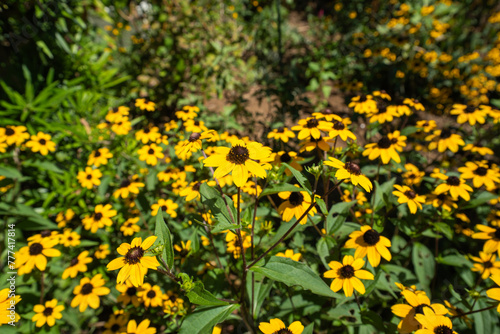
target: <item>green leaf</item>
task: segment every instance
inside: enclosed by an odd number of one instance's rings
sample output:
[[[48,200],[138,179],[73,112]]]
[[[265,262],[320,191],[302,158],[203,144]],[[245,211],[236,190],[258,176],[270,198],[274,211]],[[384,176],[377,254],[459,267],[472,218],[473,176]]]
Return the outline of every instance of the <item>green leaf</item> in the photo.
[[[219,323],[223,322],[234,310],[238,309],[240,305],[236,304],[231,304],[233,305],[229,305],[214,307],[206,307],[197,309],[195,312],[187,316],[183,322],[180,328],[179,334],[208,334],[212,333],[213,327]]]
[[[438,222],[434,224],[434,229],[435,227],[436,231],[442,233],[447,239],[452,240],[453,238],[454,232],[452,228],[447,224],[443,222]]]
[[[432,280],[435,274],[435,261],[434,256],[430,250],[424,245],[420,243],[416,242],[413,247],[413,263],[415,270],[416,275],[420,283],[424,289],[430,297],[430,291],[429,287]]]
[[[292,192],[305,191],[305,189],[289,184],[284,184],[280,185],[277,185],[270,188],[265,188],[259,196],[259,198],[269,195],[274,194],[281,192],[289,191]]]
[[[316,294],[332,298],[337,298],[341,296],[333,292],[325,282],[309,267],[305,264],[300,262],[294,261],[288,258],[273,256],[266,261],[261,261],[256,265],[250,268],[251,271],[257,272],[273,280],[281,282],[289,286],[299,285],[303,288],[311,291]]]
[[[374,196],[375,196],[374,203],[374,210],[376,211],[380,209],[385,206],[388,202],[388,197],[392,194],[393,188],[394,183],[395,185],[396,178],[392,178],[392,179],[386,182],[381,185],[376,181],[374,181],[375,185],[375,189]]]
[[[0,166],[0,175],[4,176],[7,178],[14,179],[18,179],[22,178],[22,174],[16,169],[12,167],[10,167]]]
[[[314,323],[311,323],[307,326],[306,326],[302,332],[302,334],[313,334],[314,332]]]
[[[462,208],[465,209],[475,208],[499,196],[486,191],[484,191],[479,193],[479,195],[475,198],[469,201],[465,207]]]
[[[172,241],[170,232],[164,220],[163,215],[163,211],[159,210],[156,217],[155,234],[158,237],[154,245],[163,244],[165,249],[163,249],[162,256],[166,263],[169,268],[167,269],[172,269],[174,262],[174,254]],[[155,247],[153,244],[153,248]]]
[[[331,250],[335,248],[336,244],[335,240],[331,237],[327,235],[319,240],[316,246],[318,254],[319,255],[322,262],[325,267],[328,268],[329,258],[331,254]]]
[[[349,210],[353,205],[357,203],[357,200],[347,202],[340,202],[335,204],[331,207],[326,220],[326,234],[330,235],[339,229],[345,221],[348,215]]]
[[[308,192],[312,194],[312,188],[307,178],[300,172],[286,163],[282,163],[282,165],[286,166],[292,173],[295,178],[303,188],[307,190]]]
[[[189,299],[191,303],[200,305],[209,306],[229,305],[229,303],[222,301],[215,297],[215,296],[205,289],[203,283],[197,281],[195,287],[186,294]]]
[[[34,160],[36,161],[28,160],[24,162],[23,161],[23,166],[31,166],[43,170],[51,171],[62,175],[63,171],[53,163],[48,161]]]
[[[469,268],[473,267],[473,264],[462,255],[448,255],[446,256],[440,256],[435,260],[439,263],[451,266],[461,267],[465,267]]]
[[[386,332],[384,324],[381,315],[372,311],[368,310],[364,310],[366,311],[361,311],[361,321],[365,324],[370,325],[376,328],[379,332],[379,333],[383,332],[384,333]]]
[[[226,200],[225,202],[219,191],[218,191],[204,182],[200,187],[201,200],[203,204],[209,207],[211,211],[215,218],[214,230],[212,231],[215,233],[219,231],[226,230],[228,229],[233,230],[239,227],[238,225],[235,225],[233,220],[236,216],[236,212],[232,201],[229,197],[225,197]],[[226,202],[229,204],[226,207]],[[228,210],[228,206],[231,211]]]

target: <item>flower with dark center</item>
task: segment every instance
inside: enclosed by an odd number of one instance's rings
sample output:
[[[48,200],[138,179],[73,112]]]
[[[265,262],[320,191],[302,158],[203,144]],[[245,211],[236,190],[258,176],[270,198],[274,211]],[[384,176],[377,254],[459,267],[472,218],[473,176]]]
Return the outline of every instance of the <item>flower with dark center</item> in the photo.
[[[392,138],[391,140],[391,144],[395,144],[398,143],[398,139],[396,138]]]
[[[45,230],[41,232],[41,236],[43,237],[47,237],[51,235],[52,233],[53,232],[49,230]]]
[[[453,334],[453,330],[450,328],[444,325],[441,325],[435,328],[434,329],[434,333],[437,334]]]
[[[237,164],[244,164],[249,158],[249,152],[247,148],[242,146],[237,145],[233,147],[232,147],[226,157],[227,160],[232,163]]]
[[[42,244],[38,243],[34,243],[29,246],[29,254],[33,256],[36,255],[41,254],[44,248]]]
[[[367,244],[371,246],[375,245],[379,242],[380,238],[380,234],[376,231],[372,229],[368,229],[363,235],[363,239]]]
[[[197,183],[193,185],[192,190],[195,191],[199,191],[200,187],[202,183],[201,182],[197,182]]]
[[[446,139],[450,137],[451,137],[452,133],[449,129],[445,129],[441,131],[440,138],[442,139]]]
[[[155,153],[155,150],[151,148],[150,148],[147,153],[151,155]]]
[[[91,293],[92,293],[94,287],[93,286],[91,283],[87,283],[82,286],[80,294],[81,293],[83,295],[87,295]]]
[[[125,261],[129,264],[133,264],[132,265],[139,263],[141,259],[144,255],[144,249],[143,249],[139,246],[140,247],[136,247],[130,248],[130,250],[126,253],[125,257]]]
[[[273,333],[274,334],[293,334],[292,332],[285,328],[286,329],[281,329]]]
[[[359,166],[359,165],[356,164],[351,162],[346,162],[344,168],[350,173],[354,175],[361,175],[361,170]]]
[[[79,261],[78,258],[73,258],[71,261],[69,266],[71,267],[76,265],[76,263],[77,265]]]
[[[339,269],[340,273],[340,276],[343,278],[348,279],[354,276],[355,271],[353,267],[350,265],[346,265]]]
[[[306,127],[309,128],[314,128],[318,127],[319,123],[317,119],[313,117],[308,120],[307,119]]]
[[[92,180],[92,174],[88,174],[86,177],[86,179],[90,180],[91,178]]]
[[[487,168],[483,167],[478,167],[477,169],[473,171],[474,174],[480,176],[485,176],[487,174],[488,170]]]
[[[147,134],[151,132],[151,129],[149,128],[147,128],[142,131],[144,132],[142,133]]]
[[[12,128],[8,127],[5,130],[5,135],[7,136],[11,136],[15,134],[15,132]]]
[[[450,176],[447,180],[447,184],[451,186],[459,186],[460,184],[460,179],[458,177],[454,176]]]
[[[304,196],[299,192],[292,192],[290,195],[289,199],[288,199],[291,205],[296,206],[301,205],[304,199]]]
[[[194,142],[200,139],[201,135],[200,133],[195,132],[190,135],[188,140],[191,142]]]
[[[290,155],[286,152],[284,153],[280,156],[280,160],[283,162],[287,163],[291,161],[292,159]]]
[[[496,239],[500,239],[500,228],[496,228],[496,231],[494,232],[494,236]]]
[[[46,307],[44,311],[43,312],[44,315],[47,316],[53,315],[52,314],[53,312],[53,308],[50,307]]]
[[[474,113],[476,110],[476,108],[470,105],[469,105],[463,110],[465,114],[466,113]]]
[[[39,142],[41,145],[45,145],[46,144],[46,140],[42,138],[42,139],[39,140]]]
[[[162,211],[166,211],[167,210],[167,206],[166,205],[162,205],[161,207]]]
[[[149,292],[148,290],[147,297],[150,298],[154,298],[156,296],[156,292],[154,290],[150,290]]]
[[[424,314],[424,307],[430,308],[434,313],[434,311],[430,305],[425,304],[421,304],[415,307],[415,313],[418,314]]]
[[[386,135],[379,140],[377,144],[379,148],[386,149],[388,149],[392,144],[392,142]]]
[[[333,128],[336,130],[343,130],[345,129],[345,125],[344,123],[340,121],[336,121],[333,125]]]
[[[125,179],[121,182],[120,187],[121,188],[125,188],[129,186],[130,186],[131,182],[129,179]]]
[[[118,332],[120,329],[121,328],[119,324],[113,324],[110,329],[113,333]]]
[[[101,212],[99,212],[95,214],[94,217],[94,221],[100,221],[102,219],[103,215]]]
[[[368,100],[367,97],[368,96],[362,95],[360,97],[359,95],[359,100],[356,102],[362,103],[360,102],[364,102]]]
[[[404,193],[408,198],[413,199],[415,198],[417,194],[416,195],[415,191],[411,190],[409,190]]]
[[[100,157],[101,156],[101,152],[98,150],[94,153],[94,157]]]
[[[197,120],[198,121],[194,121],[194,125],[199,126],[200,124],[201,123]]]
[[[275,130],[279,133],[283,133],[284,131],[284,127],[279,127],[279,128]]]
[[[135,296],[137,292],[137,288],[135,287],[130,287],[126,290],[126,294],[129,296]]]
[[[491,261],[487,261],[483,263],[484,268],[491,268],[493,267],[493,263]]]

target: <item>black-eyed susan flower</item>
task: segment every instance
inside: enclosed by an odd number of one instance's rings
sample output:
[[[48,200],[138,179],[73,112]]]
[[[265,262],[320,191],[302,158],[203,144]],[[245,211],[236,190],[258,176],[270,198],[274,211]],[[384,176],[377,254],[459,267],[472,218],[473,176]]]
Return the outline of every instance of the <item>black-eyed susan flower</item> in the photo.
[[[283,252],[279,252],[274,256],[290,258],[295,261],[299,261],[302,256],[302,254],[300,253],[293,253],[295,252],[291,249],[287,249],[283,254]]]
[[[175,112],[176,117],[184,121],[186,121],[190,119],[193,119],[197,117],[200,110],[199,107],[195,106],[184,106],[182,110],[178,111]]]
[[[91,278],[87,277],[82,278],[79,285],[74,288],[73,293],[75,296],[71,303],[71,307],[75,308],[75,307],[79,306],[79,311],[84,312],[89,306],[94,309],[97,309],[100,305],[100,296],[104,296],[110,294],[110,289],[104,286],[106,283],[101,274],[98,274]]]
[[[118,189],[112,194],[116,198],[128,198],[128,197],[131,193],[134,194],[138,194],[140,190],[139,188],[142,188],[146,185],[142,182],[138,182],[138,175],[134,175],[130,178],[124,178],[121,182]]]
[[[398,325],[398,331],[401,333],[411,333],[420,328],[420,323],[415,319],[415,315],[422,314],[427,307],[431,311],[437,315],[444,315],[448,313],[448,311],[444,305],[437,303],[432,303],[423,291],[416,292],[408,290],[405,290],[401,292],[408,304],[396,304],[391,307],[392,312],[398,317],[403,318]]]
[[[452,328],[452,324],[451,319],[443,315],[438,315],[433,312],[427,308],[423,308],[423,314],[416,314],[415,317],[416,321],[421,325],[421,328],[416,331],[415,334],[451,334],[457,334]]]
[[[368,271],[360,269],[366,264],[363,259],[359,258],[355,260],[352,256],[348,255],[343,257],[342,263],[336,261],[332,261],[328,264],[331,269],[327,271],[322,275],[326,278],[334,278],[329,288],[333,291],[336,292],[343,289],[345,296],[349,297],[353,295],[353,288],[361,294],[364,294],[366,290],[360,279],[372,280],[374,279],[374,275]]]
[[[433,150],[437,149],[439,152],[443,152],[448,149],[454,153],[458,152],[459,146],[463,146],[466,144],[459,134],[452,133],[450,129],[444,129],[442,130],[434,130],[432,134],[426,137],[425,140],[430,143],[428,146],[429,150]]]
[[[30,139],[25,145],[30,148],[34,152],[41,152],[39,153],[45,156],[50,152],[54,152],[55,150],[55,143],[51,140],[51,136],[48,134],[42,132],[38,132],[37,135],[32,135]]]
[[[329,132],[329,137],[333,139],[337,137],[340,137],[343,141],[347,141],[348,137],[349,138],[355,141],[356,140],[356,136],[348,129],[348,125],[352,123],[351,122],[350,119],[346,118],[339,120],[334,120],[333,123],[331,130]]]
[[[500,286],[500,275],[494,275],[490,277],[490,278],[496,283],[497,287],[493,288],[487,290],[486,293],[488,297],[495,300],[500,301],[500,287],[497,286]],[[500,314],[500,305],[499,303],[497,310],[497,312],[499,312]]]
[[[477,153],[483,156],[488,155],[494,155],[494,151],[491,149],[487,147],[483,146],[479,144],[468,144],[462,148],[465,151],[470,151],[473,153]]]
[[[316,139],[311,136],[308,137],[299,144],[300,146],[300,150],[298,151],[302,152],[305,151],[310,152],[316,149],[318,149],[324,151],[329,151],[331,147],[330,146],[330,142],[331,138],[329,137],[321,137],[318,139]]]
[[[158,127],[153,126],[151,127],[147,127],[136,132],[135,134],[135,138],[139,141],[140,141],[144,144],[146,144],[151,141],[152,142],[156,142],[161,136],[161,134]]]
[[[303,160],[303,158],[299,157],[296,152],[290,151],[288,152],[284,151],[280,151],[272,154],[271,157],[274,161],[274,164],[279,167],[280,167],[283,162],[288,164],[295,169],[299,171],[303,171],[303,167],[297,162]],[[292,174],[289,168],[285,169],[285,174],[289,176],[293,175]]]
[[[14,314],[12,314],[10,308],[15,305],[21,300],[21,296],[19,294],[15,294],[15,296],[11,296],[11,291],[8,287],[4,289],[0,290],[0,325],[7,324],[12,321],[18,322],[20,318],[19,314],[14,311]],[[14,315],[14,319],[10,318]]]
[[[47,264],[47,257],[57,257],[61,255],[61,252],[53,247],[58,244],[58,239],[53,239],[45,238],[35,242],[33,241],[28,244],[28,246],[22,247],[16,255],[16,268],[18,268],[18,275],[23,275],[31,272],[35,266],[41,271],[45,271]]]
[[[496,254],[488,253],[480,251],[478,256],[480,257],[470,256],[471,260],[475,262],[471,270],[480,274],[483,281],[492,275],[500,275],[500,261],[496,261]]]
[[[409,209],[412,214],[416,213],[418,209],[422,210],[422,203],[425,203],[425,196],[419,195],[413,190],[410,187],[406,186],[394,185],[395,191],[391,192],[398,197],[398,203],[403,204],[407,204]]]
[[[176,218],[177,214],[176,210],[178,209],[178,204],[174,202],[170,199],[159,199],[157,203],[153,204],[151,207],[152,212],[152,216],[156,216],[157,215],[159,210],[161,209],[161,211],[165,212],[171,216],[172,218]]]
[[[437,124],[435,120],[421,120],[416,122],[416,127],[422,129],[423,132],[428,133],[435,129],[437,126]]]
[[[105,330],[104,330],[103,334],[121,334],[125,332],[128,321],[128,315],[124,314],[112,314],[104,326]]]
[[[64,228],[67,224],[68,222],[72,220],[75,215],[75,212],[70,208],[65,211],[62,211],[57,214],[56,219],[56,223],[58,223],[58,227],[60,228]]]
[[[353,200],[357,200],[357,204],[362,205],[367,202],[367,199],[365,193],[361,191],[358,191],[357,188],[354,188],[354,195],[352,192],[347,189],[343,190],[343,194],[341,198],[343,202],[350,202]]]
[[[349,236],[350,239],[344,245],[345,248],[356,249],[354,257],[357,258],[363,258],[368,255],[368,260],[373,267],[376,267],[380,264],[381,256],[388,261],[390,261],[392,257],[388,247],[391,247],[391,243],[389,239],[381,235],[376,231],[367,225],[361,226],[360,231],[354,231]]]
[[[156,328],[152,327],[148,327],[150,326],[150,320],[146,319],[144,320],[138,324],[135,320],[130,320],[127,325],[127,329],[126,334],[155,334],[156,332]]]
[[[146,161],[147,164],[152,166],[156,166],[158,162],[158,159],[162,159],[164,158],[164,154],[161,147],[153,143],[152,144],[143,146],[142,148],[138,150],[139,158],[139,160],[144,161]]]
[[[454,104],[450,112],[451,115],[457,115],[457,123],[462,124],[467,122],[472,126],[476,124],[476,122],[480,124],[484,124],[486,119],[487,113],[485,109],[478,108],[470,105],[468,106],[460,104]]]
[[[421,183],[422,179],[425,175],[425,171],[420,171],[416,166],[410,163],[406,163],[405,166],[406,172],[402,174],[403,180],[404,178],[404,183],[409,186],[415,185],[419,185]]]
[[[479,224],[475,226],[480,232],[475,233],[471,236],[475,239],[487,240],[482,250],[487,253],[492,253],[496,252],[500,250],[500,227],[491,227],[484,225]]]
[[[115,134],[120,135],[126,135],[131,131],[132,127],[131,122],[127,116],[118,116],[111,124],[111,129]]]
[[[450,196],[445,193],[438,194],[434,193],[431,193],[426,195],[426,200],[427,198],[426,204],[430,204],[434,207],[437,208],[441,208],[449,212],[451,212],[453,208],[454,209],[458,208],[458,206],[456,202],[457,199]]]
[[[283,141],[281,142],[287,143],[291,138],[295,138],[295,133],[291,131],[286,127],[278,127],[280,128],[274,129],[268,133],[267,138],[272,138],[276,140]]]
[[[249,174],[261,178],[265,178],[267,174],[265,169],[259,161],[267,161],[271,154],[271,149],[256,142],[252,142],[246,143],[242,140],[238,140],[231,148],[225,147],[217,147],[215,153],[203,160],[203,164],[207,167],[217,167],[214,173],[214,177],[218,179],[232,172],[233,181],[237,187],[243,186],[248,180]]]
[[[227,251],[228,253],[232,253],[235,259],[239,259],[241,255],[241,244],[236,234],[230,231],[228,231],[225,238],[227,245]],[[245,250],[251,247],[251,235],[247,234],[245,231],[241,231],[241,233],[243,244],[243,249]]]
[[[108,122],[115,122],[115,120],[120,118],[124,116],[128,116],[130,108],[123,106],[118,106],[120,107],[115,107],[109,110],[108,111],[105,118]]]
[[[92,152],[90,155],[88,160],[87,165],[91,166],[93,165],[96,167],[107,164],[109,159],[113,157],[113,155],[109,150],[108,148],[101,148]]]
[[[141,301],[138,296],[138,292],[141,291],[142,288],[134,286],[130,280],[129,278],[125,283],[116,285],[116,288],[121,294],[118,296],[117,301],[123,303],[124,307],[130,303],[135,307],[139,307]]]
[[[81,242],[80,238],[82,237],[76,232],[68,228],[64,229],[63,233],[59,235],[59,243],[65,247],[73,247],[78,246]]]
[[[50,327],[54,326],[57,318],[61,320],[62,316],[61,312],[65,309],[64,305],[57,305],[58,303],[57,299],[53,299],[45,302],[45,305],[38,304],[34,306],[33,310],[36,314],[32,317],[32,321],[37,323],[34,325],[37,327],[42,327],[45,323]]]
[[[295,216],[296,219],[299,219],[302,215],[312,203],[312,199],[309,193],[305,191],[299,191],[295,192],[287,191],[278,193],[278,196],[285,201],[278,207],[278,211],[284,221],[288,222]],[[314,207],[307,213],[312,217],[317,211],[315,207]],[[307,219],[302,219],[300,223],[303,225],[307,223]],[[299,187],[298,184],[294,186]]]
[[[137,218],[130,218],[126,221],[123,224],[120,228],[124,236],[131,236],[136,233],[140,231],[140,227],[137,224],[138,220],[139,222],[139,217],[135,217]]]
[[[291,324],[287,327],[280,319],[276,318],[274,319],[270,319],[269,323],[263,322],[259,323],[259,329],[265,334],[302,334],[304,327],[300,321],[296,321]]]
[[[470,186],[465,183],[465,180],[460,177],[454,176],[447,176],[441,173],[434,173],[433,175],[438,178],[447,182],[438,185],[434,191],[435,194],[449,193],[452,198],[456,199],[461,196],[465,201],[470,201],[470,196],[469,192],[472,192],[473,190]]]
[[[95,207],[94,212],[92,216],[87,216],[84,218],[82,220],[83,225],[86,230],[90,230],[92,233],[96,233],[99,228],[103,228],[105,226],[111,226],[112,222],[111,218],[117,215],[117,211],[112,209],[111,203],[104,205],[100,204]]]
[[[359,95],[361,96],[356,96],[352,98],[350,103],[349,103],[348,107],[353,108],[356,113],[370,115],[377,112],[377,105],[375,100],[374,100],[372,95]]]
[[[246,193],[251,196],[259,196],[262,191],[262,187],[253,181],[249,181],[240,189],[245,193]]]
[[[368,156],[368,159],[373,160],[379,157],[381,158],[383,164],[388,164],[392,158],[397,164],[401,162],[398,152],[401,152],[406,145],[406,141],[407,137],[400,135],[400,131],[394,131],[394,132],[382,137],[377,143],[370,143],[365,146],[365,150],[362,152],[363,156]]]
[[[94,253],[94,257],[98,259],[104,259],[110,254],[109,245],[110,244],[102,244],[104,245],[99,245],[95,252]]]
[[[135,106],[139,108],[141,109],[139,110],[146,110],[149,112],[151,112],[155,110],[155,108],[156,104],[154,102],[150,101],[146,101],[146,99],[144,98],[139,98],[135,100]]]
[[[92,258],[88,257],[89,251],[83,251],[77,256],[79,257],[74,258],[71,260],[69,265],[64,271],[62,275],[63,280],[69,277],[74,278],[76,277],[79,272],[87,272],[87,264],[92,262]]]
[[[189,119],[183,123],[184,130],[187,132],[193,132],[200,133],[208,131],[208,129],[205,125],[205,122],[197,120]]]
[[[142,241],[142,237],[134,238],[131,244],[123,243],[117,249],[118,253],[124,256],[113,260],[107,265],[107,270],[110,271],[120,269],[117,279],[117,283],[123,283],[130,277],[132,284],[137,287],[143,285],[144,277],[147,273],[148,269],[156,270],[160,265],[155,256],[145,256],[146,251],[151,247],[157,238],[156,236],[151,236]]]
[[[181,245],[174,245],[174,249],[179,253],[175,258],[181,260],[181,264],[185,264],[184,263],[187,257],[191,251],[191,240],[186,241],[188,242],[181,241]]]
[[[315,117],[307,117],[309,118],[299,120],[298,124],[290,129],[294,131],[299,131],[297,138],[301,140],[311,137],[316,140],[321,138],[321,131],[325,132],[329,132],[332,128],[331,123],[321,120],[319,120]]]
[[[377,122],[380,124],[382,124],[386,122],[392,122],[394,118],[396,118],[400,116],[398,112],[397,108],[396,108],[392,106],[387,106],[385,103],[381,105],[382,104],[378,103],[378,109],[377,113],[372,114],[369,120],[370,123],[374,123]]]
[[[25,126],[17,126],[9,125],[4,128],[0,127],[0,142],[4,142],[8,145],[16,144],[14,146],[19,146],[28,139],[31,138]]]
[[[163,304],[163,294],[159,286],[157,285],[152,285],[148,283],[146,283],[141,286],[141,290],[137,293],[138,296],[142,301],[146,307],[155,307],[162,306]]]
[[[55,240],[59,240],[60,236],[59,232],[58,231],[44,230],[41,233],[33,235],[27,238],[28,242],[39,242],[44,239]]]
[[[488,189],[492,189],[496,187],[496,185],[500,183],[500,173],[497,166],[489,166],[486,160],[471,162],[472,161],[465,162],[465,167],[458,168],[458,171],[462,173],[461,176],[464,179],[472,179],[473,186],[476,188],[479,188],[484,185]]]
[[[425,111],[425,107],[419,101],[415,99],[405,98],[402,103],[412,108],[417,111]]]
[[[82,187],[89,189],[91,189],[95,186],[99,186],[101,182],[100,179],[102,176],[101,170],[97,169],[92,169],[91,167],[87,167],[86,166],[85,171],[80,171],[77,176],[78,181]]]
[[[366,176],[361,173],[361,169],[358,165],[354,163],[349,161],[345,163],[335,158],[331,157],[330,156],[329,160],[324,162],[324,165],[331,166],[337,169],[335,176],[338,180],[342,180],[346,179],[350,181],[353,185],[357,186],[358,184],[368,192],[372,190],[373,186],[370,180]]]

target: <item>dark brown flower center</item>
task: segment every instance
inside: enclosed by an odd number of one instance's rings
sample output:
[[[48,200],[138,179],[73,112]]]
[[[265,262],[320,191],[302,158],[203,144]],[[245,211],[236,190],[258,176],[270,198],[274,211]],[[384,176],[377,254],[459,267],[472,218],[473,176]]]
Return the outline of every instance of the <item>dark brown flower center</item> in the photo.
[[[378,147],[384,149],[388,149],[391,145],[392,143],[390,139],[386,136],[383,136],[378,142]]]
[[[194,121],[194,125],[199,126],[200,124],[200,122],[198,121]]]
[[[69,241],[73,241],[73,237],[71,236],[70,236],[66,239]]]
[[[500,228],[497,228],[495,232],[494,231],[494,236],[496,239],[500,239]]]
[[[284,153],[280,156],[280,160],[283,162],[287,163],[291,161],[292,159],[290,155],[286,152]]]
[[[199,191],[200,187],[202,183],[201,182],[197,182],[197,183],[193,185],[192,190],[195,191]]]
[[[79,261],[78,258],[73,258],[70,263],[70,267],[75,266],[77,264],[78,264]]]
[[[167,210],[167,206],[166,205],[162,205],[161,207],[162,211],[166,211]]]
[[[367,97],[365,95],[361,95],[358,101],[358,102],[362,103],[360,102],[364,102],[367,101]]]
[[[299,192],[292,192],[288,200],[289,200],[290,204],[294,206],[298,206],[298,205],[302,204],[303,200],[304,200],[304,196]]]
[[[440,326],[434,328],[434,333],[437,334],[453,334],[453,330],[450,328],[444,325],[440,325]]]
[[[126,290],[126,294],[129,296],[135,296],[137,292],[137,288],[135,287],[130,287]]]
[[[90,294],[93,290],[93,285],[91,283],[87,283],[83,285],[81,289],[81,293],[82,295],[86,295]]]
[[[440,135],[441,140],[442,139],[446,139],[450,137],[451,137],[452,134],[450,130],[449,129],[445,129],[444,131],[443,129]]]
[[[144,250],[140,247],[134,247],[129,250],[125,256],[126,261],[130,264],[135,264],[139,263],[144,254]]]
[[[5,134],[8,136],[13,136],[11,135],[15,134],[15,132],[12,128],[8,127],[5,130]]]
[[[46,140],[42,138],[42,139],[39,140],[39,142],[41,145],[45,145],[46,144]]]
[[[41,236],[45,238],[46,237],[50,236],[51,235],[51,231],[49,230],[45,230],[41,232]]]
[[[277,133],[283,133],[284,131],[284,127],[278,127],[280,128],[276,129]]]
[[[464,113],[474,113],[476,109],[475,107],[469,105],[469,106],[466,107],[464,111]]]
[[[196,132],[195,132],[190,135],[188,140],[191,142],[194,142],[198,140],[201,136],[201,134]]]
[[[409,199],[413,199],[417,196],[416,195],[415,191],[411,190],[409,190],[404,193]]]
[[[151,291],[148,291],[147,296],[149,299],[150,297],[150,299],[155,297],[156,296],[156,292],[154,290],[149,290]]]
[[[52,315],[53,311],[53,308],[49,307],[47,307],[43,312],[44,316],[47,316],[45,317]]]
[[[345,124],[343,122],[339,121],[338,121],[333,124],[333,128],[340,131],[345,129]]]
[[[37,255],[41,253],[44,247],[39,243],[34,243],[29,246],[29,252],[31,256]]]
[[[460,179],[458,177],[454,176],[450,176],[447,180],[447,184],[451,186],[459,186],[460,184]]]
[[[293,334],[289,329],[285,328],[286,329],[281,329],[275,332],[272,333],[274,334]]]
[[[87,179],[88,180],[92,179],[92,174],[87,174],[86,180]]]
[[[112,332],[118,332],[120,328],[120,325],[118,324],[113,324],[110,329]]]
[[[415,308],[415,313],[418,314],[424,314],[423,310],[425,306],[429,308],[434,312],[434,311],[431,306],[430,306],[426,304],[421,304],[416,307]]]
[[[359,175],[361,174],[361,170],[359,166],[359,165],[356,164],[351,162],[346,162],[344,166],[345,169],[351,174],[355,175]]]
[[[439,194],[436,198],[441,201],[443,202],[446,201],[447,198],[445,194],[443,193],[444,194]]]
[[[94,217],[94,221],[99,221],[101,220],[103,216],[101,212],[99,212],[95,214]]]
[[[319,124],[318,120],[315,118],[309,118],[311,119],[307,120],[306,127],[309,128],[316,128]]]
[[[151,129],[147,128],[143,130],[144,135],[145,134],[149,134],[151,131]]]
[[[132,182],[128,179],[125,179],[121,182],[120,187],[120,188],[124,188],[128,187],[131,183]]]
[[[370,229],[363,234],[363,239],[367,244],[371,246],[375,245],[379,242],[380,238],[380,236],[378,232],[372,229]]]
[[[94,157],[100,157],[101,156],[101,152],[98,150],[97,150],[94,155]]]
[[[148,151],[148,154],[151,155],[155,153],[154,149],[150,148]]]
[[[396,138],[392,138],[391,140],[391,144],[395,144],[398,143],[398,139]]]
[[[350,265],[345,265],[339,269],[340,271],[340,275],[344,278],[348,279],[354,276],[355,271],[353,267]]]
[[[487,173],[488,169],[484,167],[478,167],[473,173],[476,175],[481,176],[485,176]]]
[[[244,164],[249,158],[249,152],[247,148],[242,146],[237,145],[233,147],[232,147],[226,157],[227,160],[235,164]]]
[[[484,268],[487,268],[485,269],[493,267],[493,263],[491,261],[487,261],[483,263]]]

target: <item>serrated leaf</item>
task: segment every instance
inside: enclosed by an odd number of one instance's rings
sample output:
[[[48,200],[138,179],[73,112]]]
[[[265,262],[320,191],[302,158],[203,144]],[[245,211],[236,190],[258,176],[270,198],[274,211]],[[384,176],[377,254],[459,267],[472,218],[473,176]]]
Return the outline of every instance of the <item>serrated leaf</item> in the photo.
[[[257,272],[273,280],[281,282],[289,286],[293,286],[297,285],[318,295],[334,298],[338,298],[340,295],[333,292],[325,282],[309,267],[305,264],[288,258],[272,256],[272,257],[265,261],[261,261],[249,269],[252,271]]]
[[[233,311],[237,309],[241,305],[235,304],[223,306],[213,307],[208,307],[200,308],[185,318],[180,328],[179,334],[208,334],[212,333],[213,327],[217,324],[223,322]]]
[[[174,259],[173,245],[170,232],[164,220],[162,211],[159,209],[156,218],[155,231],[155,235],[158,237],[153,246],[154,249],[155,245],[162,244],[164,245],[164,250],[163,248],[162,256],[166,263],[169,268],[167,269],[173,269]]]

